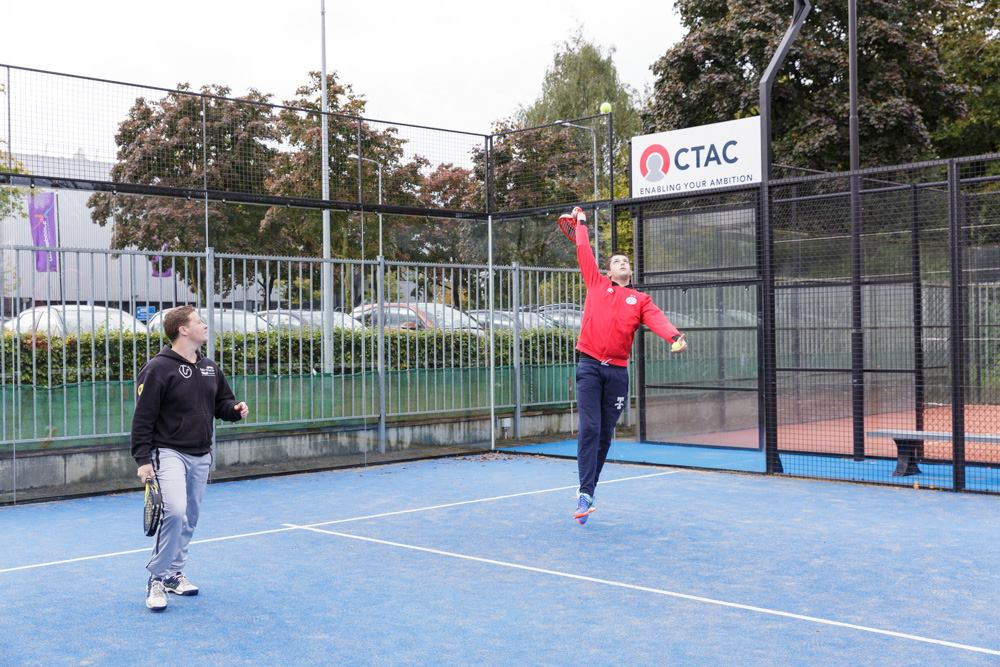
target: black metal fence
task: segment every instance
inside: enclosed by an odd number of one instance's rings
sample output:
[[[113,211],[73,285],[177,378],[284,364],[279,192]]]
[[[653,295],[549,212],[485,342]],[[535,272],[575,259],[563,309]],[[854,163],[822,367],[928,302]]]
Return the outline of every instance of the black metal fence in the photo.
[[[256,90],[237,97],[224,87],[171,90],[0,64],[0,183],[77,189],[348,211],[423,214],[463,218],[542,206],[560,206],[610,198],[613,166],[610,115],[568,120],[530,129],[500,128],[494,133],[474,133],[366,118],[334,112],[320,113],[316,99],[303,98],[280,104]],[[322,198],[321,134],[325,121],[330,161],[329,198]],[[211,238],[207,244],[224,249]]]
[[[638,220],[636,258],[642,288],[650,291],[664,310],[686,315],[693,356],[670,360],[656,341],[640,346],[640,429],[644,441],[760,451],[769,472],[817,477],[979,491],[1000,492],[1000,180],[1000,156],[987,156],[837,174],[809,175],[770,182],[770,219],[761,221],[758,187],[656,201],[635,200],[626,204]],[[770,244],[771,271],[761,264],[764,244]],[[767,340],[774,342],[773,362],[764,352]],[[765,429],[767,414],[775,415],[775,429]]]
[[[809,174],[788,168],[770,183],[766,208],[756,186],[652,200],[613,200],[614,158],[609,116],[562,120],[537,128],[498,127],[491,133],[470,133],[321,112],[314,98],[277,104],[257,91],[234,98],[226,88],[169,90],[0,65],[0,214],[17,217],[17,189],[87,193],[80,220],[107,224],[115,231],[94,249],[130,248],[153,253],[146,261],[194,251],[234,256],[319,257],[323,211],[332,211],[330,250],[340,260],[482,265],[494,311],[515,289],[501,285],[500,263],[527,272],[573,267],[573,256],[551,224],[552,214],[577,204],[587,207],[596,228],[595,249],[600,257],[621,244],[632,243],[639,282],[689,337],[690,353],[675,358],[640,334],[636,357],[641,440],[713,449],[719,468],[757,469],[725,463],[727,452],[759,454],[762,472],[968,490],[1000,491],[1000,367],[1000,157],[995,155],[838,174]],[[569,316],[579,303],[555,281],[519,298],[536,306],[565,306]],[[329,137],[329,196],[324,199],[320,139],[324,125]],[[167,222],[180,232],[159,238]]]

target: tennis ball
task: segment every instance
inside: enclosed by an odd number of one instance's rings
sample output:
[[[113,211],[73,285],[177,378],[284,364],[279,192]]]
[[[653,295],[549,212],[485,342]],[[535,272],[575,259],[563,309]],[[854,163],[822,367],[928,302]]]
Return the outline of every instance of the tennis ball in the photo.
[[[600,106],[600,114],[607,114],[611,113],[612,109],[612,105],[608,102],[603,102]]]

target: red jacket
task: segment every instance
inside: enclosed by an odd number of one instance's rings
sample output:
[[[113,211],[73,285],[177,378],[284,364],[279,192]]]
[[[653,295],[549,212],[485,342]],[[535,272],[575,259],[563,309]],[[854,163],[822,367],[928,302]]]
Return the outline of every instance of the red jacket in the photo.
[[[656,334],[669,342],[681,334],[653,302],[651,297],[630,287],[620,287],[600,272],[590,246],[587,227],[579,223],[576,228],[576,245],[578,262],[586,287],[586,296],[581,330],[576,349],[605,363],[618,366],[627,366],[634,335],[641,324],[645,324]]]

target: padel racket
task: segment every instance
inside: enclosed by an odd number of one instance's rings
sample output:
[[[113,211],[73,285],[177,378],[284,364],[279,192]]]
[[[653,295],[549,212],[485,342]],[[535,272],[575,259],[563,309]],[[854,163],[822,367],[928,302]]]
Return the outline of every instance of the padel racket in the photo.
[[[145,536],[154,536],[158,530],[162,514],[162,496],[157,483],[155,479],[151,479],[146,482],[145,488],[144,509],[143,524]]]
[[[575,207],[571,213],[561,215],[558,220],[558,224],[560,229],[563,233],[571,242],[576,243],[576,225],[580,222],[586,223],[586,217],[583,211],[580,207]]]

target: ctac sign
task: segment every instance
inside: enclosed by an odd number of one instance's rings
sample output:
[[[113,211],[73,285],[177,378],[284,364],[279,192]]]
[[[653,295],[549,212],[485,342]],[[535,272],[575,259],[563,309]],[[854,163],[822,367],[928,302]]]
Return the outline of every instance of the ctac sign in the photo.
[[[636,198],[658,196],[731,186],[759,183],[761,175],[760,119],[758,116],[707,125],[634,137],[631,141],[632,155],[631,176],[632,196]]]

